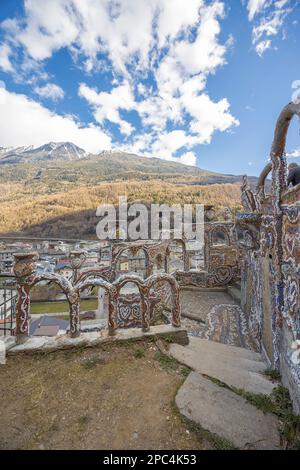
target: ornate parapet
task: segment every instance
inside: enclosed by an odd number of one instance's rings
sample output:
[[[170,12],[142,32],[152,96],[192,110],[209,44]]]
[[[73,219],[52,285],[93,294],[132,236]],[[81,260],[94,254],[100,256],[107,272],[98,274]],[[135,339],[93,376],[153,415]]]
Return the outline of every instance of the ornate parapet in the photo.
[[[153,242],[140,240],[142,241],[126,243],[125,242],[121,243],[114,244],[112,247],[112,257],[111,266],[112,278],[115,279],[117,271],[117,264],[121,257],[124,252],[128,251],[134,256],[140,251],[144,252],[145,257],[146,271],[146,277],[152,276],[153,272],[153,268],[158,257],[160,257],[163,261],[166,272],[169,262],[169,240]]]
[[[138,276],[132,275],[124,275],[111,283],[96,275],[93,279],[87,279],[76,284],[73,289],[78,293],[85,288],[92,285],[104,288],[108,292],[109,308],[108,320],[109,332],[112,336],[118,328],[126,327],[141,326],[144,331],[148,331],[153,317],[153,307],[157,300],[157,296],[151,290],[158,284],[164,282],[169,284],[172,291],[172,306],[171,311],[172,321],[172,325],[176,327],[180,327],[180,314],[179,287],[177,282],[173,276],[169,274],[155,274],[144,280]],[[134,284],[139,291],[138,295],[125,296],[121,293],[121,289],[127,284]]]
[[[166,282],[170,286],[172,303],[171,313],[173,326],[180,326],[180,315],[179,288],[174,276],[167,274],[156,274],[149,277],[145,280],[137,276],[132,275],[122,276],[114,282],[110,280],[110,272],[106,269],[93,269],[80,272],[85,256],[81,251],[71,252],[71,263],[73,270],[73,274],[70,280],[57,274],[46,273],[41,275],[36,274],[36,262],[38,258],[38,253],[19,253],[15,255],[14,271],[17,281],[18,299],[16,309],[16,334],[18,343],[25,342],[29,335],[30,299],[30,291],[33,286],[42,281],[47,281],[56,283],[65,295],[69,305],[70,326],[69,333],[72,338],[80,335],[80,292],[88,287],[97,286],[106,290],[108,294],[109,306],[108,325],[109,333],[113,335],[117,328],[130,327],[142,327],[144,331],[148,331],[153,317],[154,306],[159,302],[158,294],[153,288]],[[139,292],[139,296],[124,296],[120,290],[128,283],[134,283]]]
[[[207,287],[207,272],[203,270],[204,271],[191,271],[187,272],[183,271],[176,271],[175,275],[180,287],[186,287],[190,286],[194,287],[203,288]]]

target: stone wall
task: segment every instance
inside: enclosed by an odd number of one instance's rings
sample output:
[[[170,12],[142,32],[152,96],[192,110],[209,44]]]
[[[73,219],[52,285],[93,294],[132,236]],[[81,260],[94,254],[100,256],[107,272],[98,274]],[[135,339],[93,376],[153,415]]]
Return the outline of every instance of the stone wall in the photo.
[[[241,273],[242,295],[242,306],[247,316],[250,329],[258,345],[272,367],[280,371],[284,385],[288,387],[296,412],[300,414],[300,222],[300,184],[293,188],[287,189],[287,164],[284,151],[287,131],[290,121],[295,114],[300,115],[300,104],[289,103],[282,111],[277,122],[271,153],[270,163],[265,167],[259,179],[259,184],[255,192],[251,191],[245,176],[242,191],[242,202],[245,211],[237,216],[236,222],[242,254]],[[265,194],[264,182],[270,171],[272,176],[271,194]]]

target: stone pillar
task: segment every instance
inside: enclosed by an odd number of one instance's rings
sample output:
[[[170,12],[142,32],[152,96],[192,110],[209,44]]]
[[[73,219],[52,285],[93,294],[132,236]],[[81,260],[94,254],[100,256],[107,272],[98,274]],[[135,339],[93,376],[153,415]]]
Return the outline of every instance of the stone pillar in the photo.
[[[164,267],[165,273],[169,273],[169,260],[170,254],[168,251],[165,255],[164,263]]]
[[[177,285],[175,285],[172,289],[172,326],[176,327],[180,327],[181,325],[181,311],[180,300],[179,289]]]
[[[102,319],[106,319],[108,316],[108,295],[106,289],[99,287],[98,292],[98,307],[96,317]]]
[[[143,285],[140,289],[140,294],[141,298],[140,302],[141,308],[142,328],[143,332],[148,332],[150,329],[150,313],[149,309],[150,305],[149,298],[149,291],[148,287],[144,286]]]
[[[78,337],[80,334],[80,296],[78,292],[72,291],[74,292],[69,293],[68,296],[69,307],[70,325],[70,331],[69,333],[72,338]]]
[[[74,284],[76,282],[78,278],[79,270],[82,266],[86,258],[86,255],[84,251],[80,250],[75,250],[70,252],[70,261],[73,272],[72,280]]]
[[[117,313],[117,301],[119,293],[119,289],[114,286],[110,288],[108,302],[109,300],[108,309],[108,331],[110,336],[112,336],[116,334],[116,329],[118,328]]]
[[[31,286],[29,278],[34,272],[36,268],[36,264],[35,263],[38,258],[38,254],[35,252],[30,253],[18,253],[14,255],[15,260],[14,269],[14,273],[16,277],[17,283],[18,300],[16,306],[16,340],[18,344],[25,342],[28,338],[29,334],[29,325],[30,303],[30,290]]]
[[[189,263],[189,255],[186,248],[185,243],[184,241],[183,251],[183,255],[184,269],[185,272],[188,272],[190,268]]]

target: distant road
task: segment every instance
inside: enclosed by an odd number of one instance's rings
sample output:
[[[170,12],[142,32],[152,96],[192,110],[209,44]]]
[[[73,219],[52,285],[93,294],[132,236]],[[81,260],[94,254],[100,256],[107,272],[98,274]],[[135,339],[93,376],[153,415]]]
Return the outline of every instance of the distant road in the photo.
[[[76,242],[89,242],[100,241],[96,239],[75,239],[55,238],[49,238],[47,237],[45,238],[25,236],[0,236],[0,240],[22,240],[41,241],[57,241]]]

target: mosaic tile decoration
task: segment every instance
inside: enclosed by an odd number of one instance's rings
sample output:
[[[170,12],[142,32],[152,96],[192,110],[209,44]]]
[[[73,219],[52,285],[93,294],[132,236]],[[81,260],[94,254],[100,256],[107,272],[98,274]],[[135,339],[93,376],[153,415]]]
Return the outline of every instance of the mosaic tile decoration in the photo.
[[[257,347],[253,341],[248,327],[246,318],[244,313],[238,305],[220,304],[212,308],[208,315],[206,325],[200,337],[213,341],[257,351]]]

